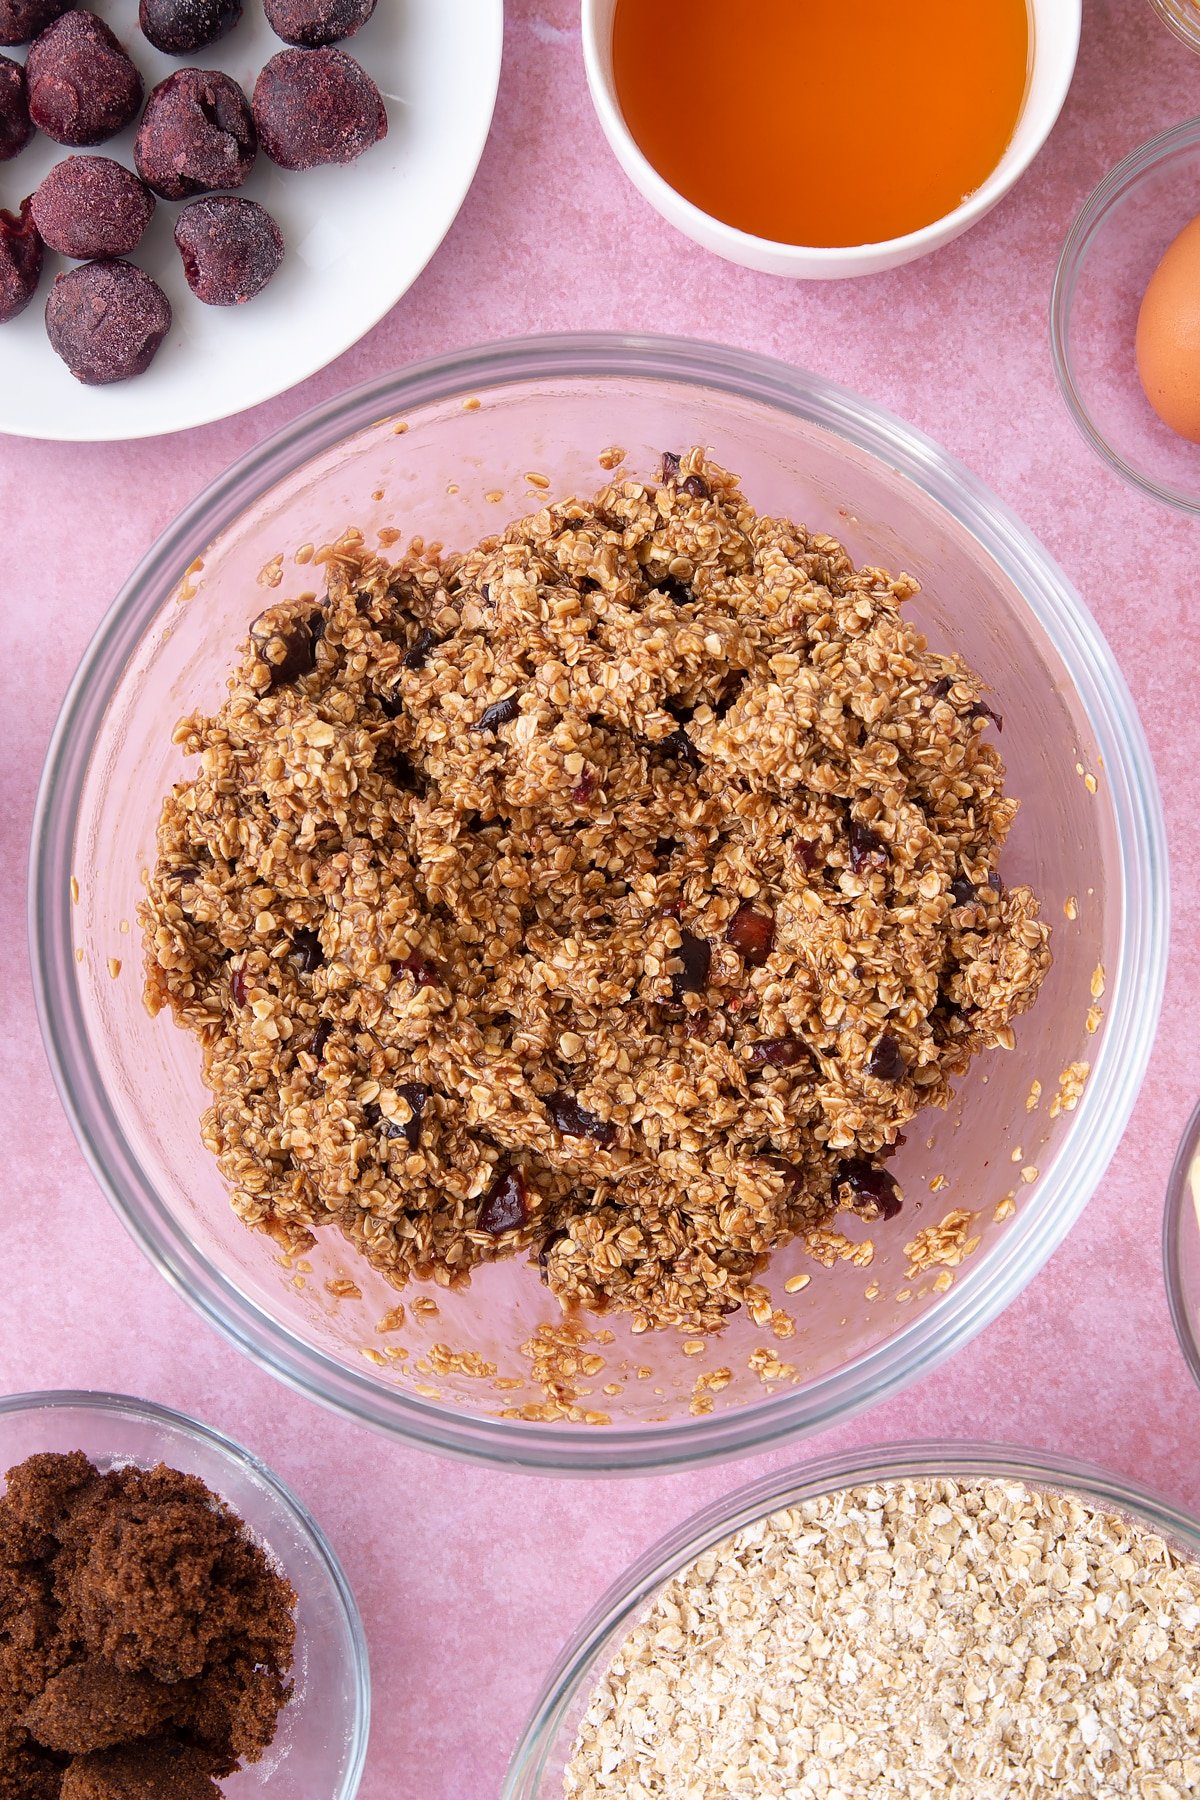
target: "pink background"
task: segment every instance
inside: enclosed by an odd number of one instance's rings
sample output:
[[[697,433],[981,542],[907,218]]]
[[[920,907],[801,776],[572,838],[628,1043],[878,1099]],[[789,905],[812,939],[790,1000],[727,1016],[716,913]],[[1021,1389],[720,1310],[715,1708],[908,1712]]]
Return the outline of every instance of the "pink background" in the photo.
[[[856,283],[796,285],[729,266],[677,236],[631,189],[606,148],[585,93],[575,0],[509,0],[504,71],[495,122],[476,184],[443,247],[416,286],[374,332],[322,374],[269,405],[219,425],[147,444],[76,446],[0,441],[4,646],[0,670],[0,1155],[6,1178],[6,1298],[0,1305],[0,1388],[109,1387],[171,1403],[227,1430],[264,1456],[315,1510],[344,1561],[366,1617],[376,1684],[372,1744],[362,1800],[489,1800],[551,1660],[584,1611],[635,1554],[702,1504],[805,1454],[796,1448],[699,1474],[592,1483],[543,1480],[441,1462],[364,1432],[289,1394],[204,1327],[139,1256],[96,1187],[63,1119],[40,1050],[24,952],[25,864],[36,780],[56,711],[79,655],[137,559],[183,504],[254,443],[315,402],[403,362],[495,336],[580,327],[673,331],[760,349],[848,384],[932,434],[1016,508],[1074,580],[1113,645],[1142,712],[1164,793],[1174,867],[1175,923],[1167,1000],[1151,1072],[1119,1153],[1083,1220],[1044,1272],[985,1335],[901,1398],[812,1443],[814,1451],[933,1434],[1017,1440],[1092,1457],[1200,1511],[1200,1402],[1173,1339],[1162,1288],[1159,1220],[1170,1157],[1197,1091],[1200,1001],[1196,635],[1186,638],[1200,527],[1122,486],[1077,437],[1056,392],[1047,342],[1046,306],[1056,255],[1078,204],[1116,160],[1152,133],[1200,110],[1200,64],[1139,0],[1087,0],[1080,67],[1061,122],[1029,174],[982,224],[928,261]]]

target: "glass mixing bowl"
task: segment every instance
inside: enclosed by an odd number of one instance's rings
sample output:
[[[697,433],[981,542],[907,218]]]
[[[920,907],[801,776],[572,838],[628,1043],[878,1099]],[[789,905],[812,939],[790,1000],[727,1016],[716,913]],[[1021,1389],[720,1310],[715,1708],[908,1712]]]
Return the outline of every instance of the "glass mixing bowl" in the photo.
[[[1169,1307],[1180,1346],[1193,1376],[1200,1385],[1200,1104],[1196,1105],[1186,1127],[1169,1177],[1164,1222],[1164,1270]]]
[[[1200,12],[1194,0],[1149,0],[1150,4],[1159,16],[1177,36],[1193,50],[1200,51]]]
[[[212,1324],[300,1390],[425,1447],[570,1473],[671,1466],[734,1454],[825,1425],[907,1383],[981,1329],[1030,1280],[1078,1216],[1117,1143],[1146,1066],[1163,982],[1167,902],[1164,836],[1152,765],[1124,682],[1090,617],[1045,553],[1003,506],[934,444],[857,397],[816,378],[743,351],[648,338],[568,336],[489,346],[406,370],[310,412],[234,467],[168,529],[107,615],[66,698],[41,785],[32,853],[31,930],[40,1019],[61,1095],[95,1173],[146,1252]],[[1002,867],[1009,881],[1032,880],[1054,926],[1055,962],[1035,1011],[1017,1024],[1016,1050],[979,1061],[948,1112],[923,1116],[893,1166],[909,1198],[897,1219],[872,1229],[874,1263],[819,1269],[795,1245],[776,1256],[765,1280],[795,1330],[783,1340],[739,1315],[698,1350],[674,1331],[634,1336],[620,1315],[589,1321],[574,1386],[579,1422],[556,1416],[521,1349],[559,1309],[525,1261],[491,1265],[463,1291],[409,1289],[403,1329],[382,1336],[375,1327],[399,1297],[330,1237],[298,1262],[238,1222],[197,1127],[204,1102],[194,1041],[142,1007],[136,912],[163,794],[186,772],[171,726],[192,707],[216,708],[238,641],[265,604],[319,588],[311,550],[357,525],[372,544],[381,528],[464,546],[547,498],[600,485],[599,453],[623,446],[630,470],[650,471],[662,450],[696,443],[739,473],[754,504],[838,534],[858,561],[911,570],[924,587],[912,610],[937,647],[958,649],[996,691],[1012,791],[1025,801]],[[913,1272],[904,1246],[954,1208],[968,1211],[973,1252],[960,1265]],[[1091,1075],[1074,1112],[1056,1105],[1060,1075],[1085,1062]]]
[[[1179,436],[1158,418],[1144,394],[1137,370],[1135,342],[1139,310],[1146,287],[1166,249],[1196,213],[1200,197],[1200,119],[1192,119],[1167,130],[1133,151],[1104,178],[1082,207],[1064,243],[1054,279],[1050,309],[1051,346],[1056,375],[1069,412],[1086,441],[1117,474],[1159,500],[1189,513],[1200,513],[1200,446]]]
[[[366,1643],[361,1618],[342,1568],[319,1527],[298,1500],[264,1464],[222,1434],[176,1412],[139,1399],[101,1393],[57,1391],[0,1398],[0,1492],[5,1472],[35,1453],[82,1451],[101,1469],[127,1463],[149,1468],[159,1462],[198,1477],[240,1515],[254,1539],[270,1553],[297,1593],[293,1698],[280,1714],[275,1740],[261,1759],[221,1783],[228,1800],[250,1800],[272,1787],[272,1800],[353,1800],[359,1789],[366,1755],[370,1718],[370,1683]]]
[[[662,1587],[706,1550],[777,1511],[862,1484],[937,1478],[1019,1480],[1034,1488],[1070,1494],[1103,1509],[1116,1512],[1163,1536],[1188,1561],[1200,1561],[1200,1522],[1114,1476],[1072,1459],[1013,1447],[946,1443],[909,1443],[839,1454],[781,1474],[772,1474],[707,1507],[654,1546],[619,1578],[579,1627],[552,1670],[512,1760],[501,1793],[501,1800],[563,1800],[563,1770],[570,1757],[576,1731],[593,1691],[627,1634],[647,1615]]]

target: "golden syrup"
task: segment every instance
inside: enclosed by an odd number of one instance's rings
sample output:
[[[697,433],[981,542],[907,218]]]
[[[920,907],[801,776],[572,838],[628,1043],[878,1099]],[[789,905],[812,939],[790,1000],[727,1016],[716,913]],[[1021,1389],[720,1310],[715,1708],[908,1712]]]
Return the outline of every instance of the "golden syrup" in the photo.
[[[683,0],[617,0],[613,41],[616,90],[625,121],[645,156],[673,188],[707,213],[743,231],[779,242],[827,247],[879,242],[927,226],[954,210],[997,166],[1012,136],[1025,96],[1031,37],[1027,0]]]

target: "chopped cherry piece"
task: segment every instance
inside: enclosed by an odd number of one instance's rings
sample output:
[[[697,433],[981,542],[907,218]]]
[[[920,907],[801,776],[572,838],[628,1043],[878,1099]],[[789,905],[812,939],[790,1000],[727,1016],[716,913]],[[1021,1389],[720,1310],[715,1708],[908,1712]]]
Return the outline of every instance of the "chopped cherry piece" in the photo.
[[[770,915],[759,912],[748,904],[742,904],[733,916],[727,929],[726,938],[741,954],[746,964],[753,967],[759,967],[766,963],[772,950],[774,938],[774,922]]]
[[[750,1044],[748,1059],[751,1067],[794,1067],[807,1060],[811,1063],[815,1061],[808,1045],[798,1035],[792,1034],[773,1038],[760,1039]]]
[[[410,1107],[410,1119],[401,1126],[389,1120],[389,1129],[393,1135],[398,1133],[404,1136],[410,1149],[416,1150],[419,1146],[423,1121],[423,1113],[429,1097],[429,1089],[422,1083],[403,1083],[397,1089],[397,1093]]]
[[[680,457],[677,453],[670,451],[664,451],[661,458],[660,479],[664,484],[673,483],[677,480],[680,470]]]
[[[440,985],[442,978],[436,964],[419,953],[413,952],[403,960],[400,966],[413,975],[418,989]]]
[[[423,627],[403,658],[404,667],[411,670],[418,670],[424,667],[429,652],[441,641],[429,627]]]
[[[867,1073],[877,1079],[894,1084],[902,1080],[907,1070],[906,1061],[896,1039],[891,1034],[883,1033],[871,1051],[867,1064]]]
[[[498,1175],[481,1202],[477,1217],[477,1227],[494,1237],[526,1225],[528,1218],[527,1189],[521,1168],[509,1168]]]
[[[324,964],[324,955],[318,935],[308,928],[299,928],[293,936],[293,956],[302,973],[311,973]]]
[[[872,829],[852,818],[849,823],[850,866],[853,873],[860,874],[869,868],[880,868],[887,865],[888,851],[885,842]]]
[[[320,1019],[315,1029],[308,1050],[319,1064],[322,1060],[325,1048],[332,1031],[332,1023],[325,1019]]]
[[[602,1146],[610,1145],[616,1138],[616,1128],[585,1109],[568,1089],[559,1088],[546,1098],[545,1105],[552,1124],[563,1136],[590,1137]]]
[[[699,752],[682,725],[673,732],[659,741],[657,746],[663,753],[681,760],[698,769],[703,765]]]
[[[954,683],[955,678],[951,676],[944,676],[933,686],[932,693],[935,698],[945,698],[949,693]]]
[[[811,872],[817,866],[820,859],[818,844],[797,835],[792,841],[793,854],[798,862],[804,867],[807,872]]]
[[[970,713],[972,719],[982,717],[989,719],[995,724],[997,731],[1003,733],[1003,717],[986,703],[979,701],[972,706]]]
[[[697,937],[685,928],[681,934],[681,943],[677,953],[683,965],[682,969],[671,976],[673,997],[677,1002],[687,993],[703,993],[707,988],[711,963],[711,946],[707,940]]]
[[[887,1221],[898,1214],[902,1206],[896,1182],[890,1173],[864,1158],[855,1158],[842,1161],[838,1166],[833,1182],[834,1198],[839,1185],[844,1182],[848,1185],[854,1198],[875,1205],[880,1219]]]
[[[230,993],[233,1004],[240,1008],[245,1006],[247,1002],[247,985],[244,967],[240,966],[232,972],[230,983]]]
[[[270,692],[291,684],[310,673],[315,667],[317,646],[324,633],[324,614],[318,607],[305,616],[300,616],[277,629],[266,631],[259,629],[260,619],[251,626],[251,636],[258,647],[260,658],[271,672]],[[264,652],[277,641],[284,643],[284,655],[278,660],[270,659]]]
[[[569,791],[569,799],[577,806],[586,806],[591,799],[596,786],[596,773],[586,766],[579,779]]]
[[[519,701],[517,695],[510,695],[489,705],[472,728],[475,732],[494,732],[501,726],[515,719],[519,711]]]
[[[711,490],[704,478],[697,474],[690,474],[681,484],[683,491],[691,497],[701,499],[709,498]]]
[[[961,906],[973,903],[976,897],[977,890],[974,884],[964,876],[959,876],[954,879],[950,886],[950,892],[956,906]]]

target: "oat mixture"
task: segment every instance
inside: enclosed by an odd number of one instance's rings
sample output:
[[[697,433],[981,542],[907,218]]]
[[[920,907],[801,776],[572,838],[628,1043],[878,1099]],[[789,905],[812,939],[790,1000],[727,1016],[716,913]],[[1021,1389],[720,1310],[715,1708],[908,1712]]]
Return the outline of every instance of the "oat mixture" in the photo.
[[[707,1552],[671,1582],[607,1669],[580,1727],[562,1789],[573,1800],[810,1800],[1033,1800],[1174,1800],[1200,1793],[1200,1566],[1181,1560],[1158,1535],[1071,1497],[1031,1490],[1018,1481],[894,1481],[842,1492],[779,1513]]]
[[[901,612],[914,581],[852,564],[836,540],[755,512],[730,475],[693,449],[647,481],[616,479],[593,499],[546,506],[463,554],[443,555],[418,541],[391,567],[349,533],[327,565],[328,596],[273,605],[255,621],[219,713],[183,720],[175,737],[198,769],[166,799],[143,917],[150,1010],[166,1007],[200,1039],[212,1104],[202,1126],[243,1219],[294,1248],[332,1224],[391,1281],[465,1282],[477,1264],[526,1250],[560,1300],[632,1313],[635,1330],[668,1323],[705,1331],[739,1306],[772,1249],[847,1209],[888,1217],[901,1201],[884,1161],[919,1108],[943,1104],[977,1051],[1012,1044],[1011,1020],[1032,1003],[1051,957],[1034,893],[999,881],[996,861],[1017,809],[987,727],[1000,725],[971,670],[931,650]]]

